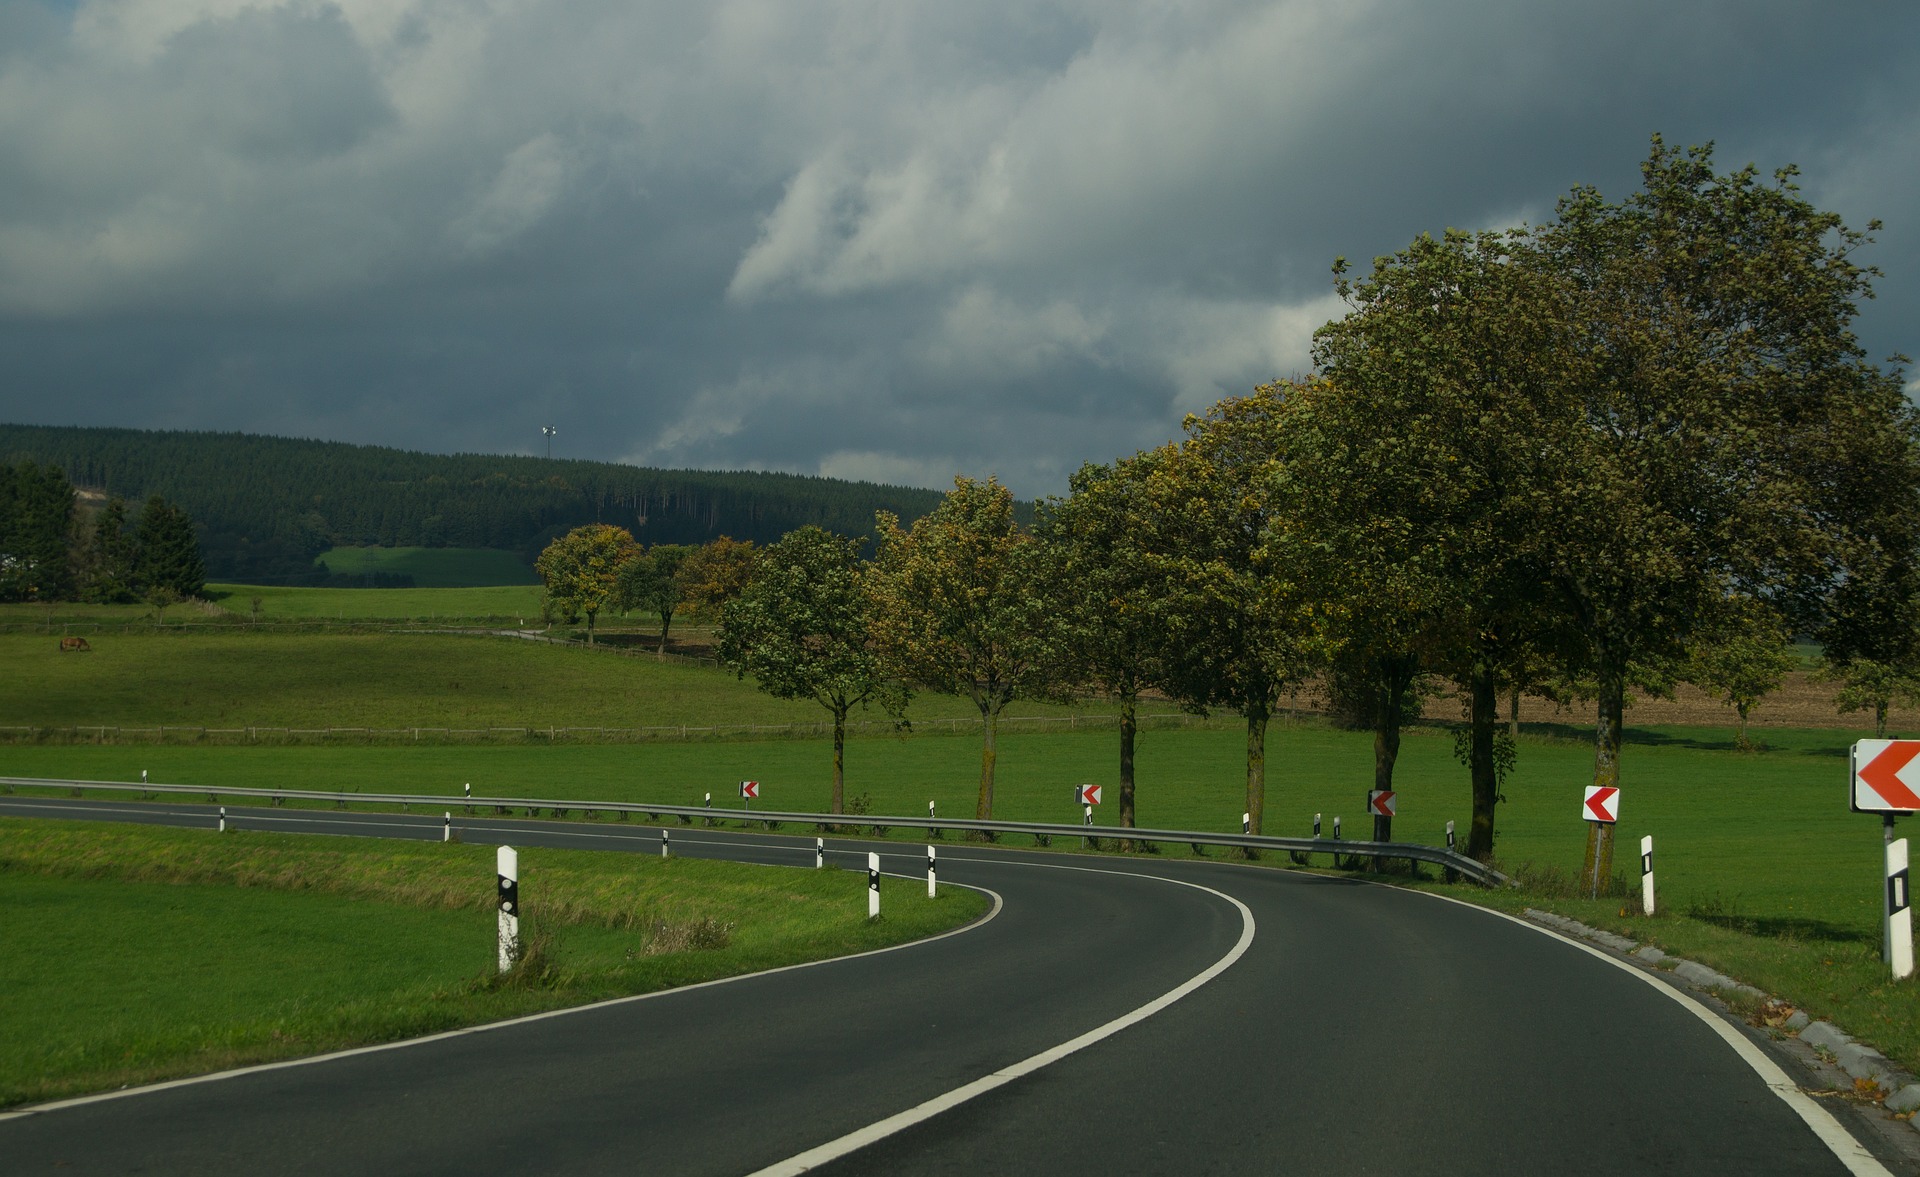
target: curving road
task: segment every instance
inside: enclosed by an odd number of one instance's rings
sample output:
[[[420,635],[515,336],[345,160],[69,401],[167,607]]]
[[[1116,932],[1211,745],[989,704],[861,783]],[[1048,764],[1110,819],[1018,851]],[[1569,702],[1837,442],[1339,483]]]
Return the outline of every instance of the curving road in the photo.
[[[815,1171],[822,1173],[1660,1173],[1817,1174],[1884,1171],[1835,1127],[1823,1138],[1734,1048],[1752,1035],[1700,1016],[1656,984],[1581,947],[1480,909],[1364,882],[1213,863],[1087,858],[950,846],[940,856],[942,883],[983,886],[1005,899],[997,916],[959,933],[918,945],[358,1053],[0,1117],[0,1169],[7,1173],[742,1173]],[[657,851],[657,831],[468,817],[465,840]],[[236,825],[437,839],[437,818],[228,808]],[[810,866],[813,840],[676,829],[675,853]],[[6,798],[0,812],[207,825],[211,807]],[[924,867],[918,847],[832,840],[834,854],[882,853],[884,870],[913,875]],[[872,1126],[917,1108],[914,1122],[880,1137]]]

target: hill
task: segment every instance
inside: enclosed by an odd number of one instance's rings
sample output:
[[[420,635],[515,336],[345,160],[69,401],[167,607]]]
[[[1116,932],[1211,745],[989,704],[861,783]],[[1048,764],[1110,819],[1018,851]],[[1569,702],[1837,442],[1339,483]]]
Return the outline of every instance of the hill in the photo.
[[[315,556],[337,546],[499,549],[532,559],[552,538],[584,523],[605,522],[627,527],[644,543],[701,543],[723,534],[764,543],[807,523],[848,535],[870,534],[876,509],[891,510],[909,521],[931,510],[941,497],[937,491],[778,473],[664,470],[601,462],[483,454],[439,455],[380,447],[246,434],[0,424],[0,463],[34,462],[59,467],[75,485],[137,501],[158,493],[184,508],[197,523],[209,575],[215,579],[275,584],[309,575]]]

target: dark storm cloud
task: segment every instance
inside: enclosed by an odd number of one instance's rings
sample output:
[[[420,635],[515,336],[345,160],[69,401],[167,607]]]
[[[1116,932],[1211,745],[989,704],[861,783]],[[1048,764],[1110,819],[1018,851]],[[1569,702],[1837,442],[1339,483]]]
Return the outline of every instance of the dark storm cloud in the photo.
[[[957,470],[1000,473],[1026,495],[1060,490],[1071,468],[1166,439],[1184,412],[1306,365],[1309,333],[1334,313],[1327,264],[1393,250],[1418,232],[1539,220],[1574,183],[1625,196],[1655,129],[1674,142],[1718,141],[1721,165],[1802,163],[1807,194],[1856,223],[1888,220],[1870,259],[1888,272],[1860,327],[1875,354],[1910,348],[1920,243],[1913,220],[1920,18],[1894,5],[1258,3],[882,3],[845,0],[725,0],[710,4],[508,0],[483,7],[440,0],[159,0],[7,6],[0,23],[0,419],[256,430],[449,450],[540,450],[539,425],[560,426],[560,453],[663,464],[781,469],[941,485]]]

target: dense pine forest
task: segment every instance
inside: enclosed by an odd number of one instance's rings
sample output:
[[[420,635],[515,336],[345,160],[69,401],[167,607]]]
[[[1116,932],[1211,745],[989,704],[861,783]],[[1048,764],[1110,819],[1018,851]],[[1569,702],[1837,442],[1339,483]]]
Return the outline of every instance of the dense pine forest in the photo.
[[[552,539],[583,523],[605,522],[625,527],[642,543],[701,543],[723,534],[765,543],[808,523],[851,536],[871,534],[876,510],[885,509],[912,520],[930,511],[941,497],[934,491],[775,473],[671,471],[600,462],[473,454],[437,455],[386,448],[243,434],[0,424],[0,463],[56,466],[75,485],[140,503],[155,494],[177,504],[196,521],[209,577],[271,584],[308,576],[315,556],[336,544],[495,548],[519,552],[530,562]]]

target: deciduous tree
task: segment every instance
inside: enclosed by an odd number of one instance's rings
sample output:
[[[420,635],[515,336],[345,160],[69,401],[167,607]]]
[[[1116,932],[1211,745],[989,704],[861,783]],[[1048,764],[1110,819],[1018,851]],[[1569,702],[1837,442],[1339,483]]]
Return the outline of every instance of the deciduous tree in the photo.
[[[545,585],[545,611],[569,623],[585,616],[589,645],[593,645],[596,615],[615,600],[621,569],[639,555],[639,547],[626,529],[602,523],[578,527],[551,542],[536,560],[535,567]]]
[[[639,609],[654,613],[660,620],[660,632],[657,653],[663,659],[666,652],[671,622],[682,601],[682,587],[680,573],[685,562],[696,549],[678,544],[655,544],[646,551],[626,561],[619,571],[616,593],[616,607],[623,612]]]
[[[1171,489],[1163,501],[1180,504],[1165,530],[1165,543],[1152,553],[1169,596],[1164,606],[1165,676],[1168,692],[1192,710],[1229,707],[1246,719],[1246,810],[1253,833],[1263,829],[1267,727],[1280,694],[1321,662],[1324,627],[1289,568],[1275,561],[1267,545],[1274,518],[1273,485],[1281,451],[1278,420],[1287,387],[1269,384],[1246,397],[1221,400],[1204,416],[1191,416],[1185,421],[1186,440],[1168,453],[1162,472]]]
[[[1169,450],[1146,451],[1108,465],[1086,464],[1070,478],[1070,495],[1041,505],[1035,532],[1043,545],[1044,591],[1058,625],[1061,676],[1075,685],[1099,690],[1114,700],[1120,708],[1118,783],[1119,822],[1124,828],[1136,825],[1135,747],[1140,693],[1164,679],[1165,625],[1160,613],[1167,598],[1164,566],[1154,552],[1172,547],[1171,534],[1185,504],[1168,499],[1175,489],[1164,472]]]
[[[1541,601],[1543,520],[1565,438],[1579,421],[1571,386],[1578,360],[1563,348],[1571,300],[1563,284],[1516,256],[1523,243],[1508,235],[1449,232],[1439,239],[1423,236],[1352,281],[1338,262],[1336,288],[1354,311],[1315,334],[1315,354],[1323,379],[1296,386],[1283,403],[1285,460],[1276,468],[1275,554],[1328,610],[1340,669],[1364,684],[1374,698],[1376,787],[1389,787],[1407,693],[1423,670],[1443,671],[1465,688],[1472,815],[1466,852],[1484,860],[1493,850],[1501,761],[1496,745],[1497,687],[1545,644],[1553,628]]]
[[[1051,692],[1050,668],[1055,665],[1053,624],[1036,585],[1034,540],[1015,525],[1012,493],[993,479],[982,482],[960,476],[938,507],[904,531],[892,513],[878,512],[876,523],[880,544],[871,575],[876,607],[872,622],[875,640],[893,676],[925,688],[968,697],[981,713],[984,729],[977,818],[992,819],[999,717],[1013,699]]]
[[[1726,175],[1714,172],[1711,146],[1677,150],[1655,139],[1640,191],[1618,205],[1583,187],[1559,202],[1556,220],[1534,235],[1542,263],[1573,286],[1580,302],[1567,347],[1595,361],[1579,386],[1585,421],[1554,494],[1554,582],[1582,630],[1582,659],[1598,688],[1594,784],[1618,785],[1624,694],[1631,665],[1678,661],[1729,595],[1769,600],[1796,626],[1819,626],[1864,551],[1909,551],[1919,478],[1914,411],[1894,379],[1867,361],[1850,328],[1858,299],[1870,297],[1872,272],[1852,259],[1869,239],[1801,198],[1789,167],[1764,183],[1751,166]]]
[[[850,710],[878,701],[896,715],[905,705],[905,692],[884,673],[871,633],[872,602],[859,552],[860,543],[810,526],[791,532],[759,553],[751,579],[722,608],[718,634],[720,661],[777,698],[814,700],[831,714],[833,725],[832,813],[844,813],[845,724]]]

